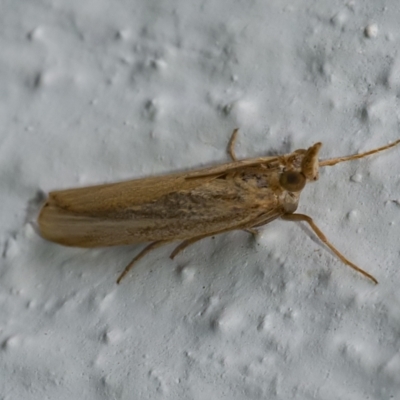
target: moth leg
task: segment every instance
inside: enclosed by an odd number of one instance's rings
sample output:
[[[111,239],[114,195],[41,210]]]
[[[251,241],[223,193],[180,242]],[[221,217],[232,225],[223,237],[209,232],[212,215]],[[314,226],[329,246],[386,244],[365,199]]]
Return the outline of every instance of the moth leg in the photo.
[[[371,280],[376,284],[379,282],[371,275],[351,262],[338,251],[328,240],[322,232],[316,225],[313,221],[311,217],[303,214],[285,214],[280,217],[284,220],[291,221],[302,221],[308,223],[309,225],[317,236],[342,262],[365,276]]]
[[[203,239],[207,237],[213,236],[222,233],[229,231],[227,230],[220,230],[222,231],[211,233],[213,234],[207,234],[195,237],[184,241],[177,246],[171,254],[170,257],[172,259],[181,252],[187,247],[194,243]],[[243,227],[243,230],[255,236],[259,234],[257,230],[250,227],[248,228]],[[231,229],[228,230],[234,230],[235,228]],[[237,227],[238,230],[241,227]]]
[[[228,147],[227,150],[229,155],[233,161],[238,161],[238,160],[236,156],[234,148],[236,143],[238,130],[240,130],[237,128],[233,130],[232,135],[228,143]]]
[[[207,237],[212,236],[215,234],[216,234],[220,233],[219,232],[212,234],[208,234],[195,237],[184,241],[177,246],[173,251],[170,256],[171,259],[174,259],[176,255],[177,255],[181,252],[187,247],[194,243],[203,239]]]
[[[253,228],[247,228],[243,230],[253,235],[253,237],[257,237],[259,233],[259,231]]]
[[[130,263],[126,266],[124,270],[120,275],[117,280],[116,282],[118,285],[121,281],[131,269],[137,261],[144,257],[146,254],[155,249],[169,242],[164,240],[165,241],[159,240],[161,241],[157,241],[153,242],[144,248],[140,253],[136,255]]]

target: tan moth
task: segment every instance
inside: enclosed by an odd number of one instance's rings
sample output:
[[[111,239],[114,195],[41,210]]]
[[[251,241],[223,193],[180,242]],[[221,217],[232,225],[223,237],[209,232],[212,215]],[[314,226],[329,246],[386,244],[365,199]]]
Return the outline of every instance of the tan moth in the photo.
[[[279,218],[289,221],[302,221],[307,223],[322,242],[345,264],[377,283],[374,277],[348,260],[331,244],[309,216],[295,213],[301,192],[307,183],[318,180],[319,168],[368,156],[395,146],[400,143],[400,139],[391,144],[364,153],[323,160],[317,159],[322,143],[316,143],[307,149],[300,149],[288,154],[239,160],[235,156],[234,147],[238,130],[233,131],[227,150],[233,162],[196,170],[102,185],[64,190],[51,192],[39,215],[38,221],[40,234],[46,239],[63,245],[90,248],[123,245],[150,242],[129,264],[118,278],[118,284],[137,261],[152,250],[170,242],[181,241],[169,257],[174,257],[189,245],[207,237],[234,230],[244,230],[254,234],[257,228]]]

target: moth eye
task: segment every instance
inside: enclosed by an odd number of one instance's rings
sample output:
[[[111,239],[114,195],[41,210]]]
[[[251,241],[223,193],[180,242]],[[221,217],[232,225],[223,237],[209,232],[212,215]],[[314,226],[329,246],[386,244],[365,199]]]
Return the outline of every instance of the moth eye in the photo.
[[[306,183],[306,179],[304,175],[301,173],[293,171],[285,171],[280,175],[279,182],[282,187],[287,190],[291,192],[296,192],[301,191],[304,187]]]

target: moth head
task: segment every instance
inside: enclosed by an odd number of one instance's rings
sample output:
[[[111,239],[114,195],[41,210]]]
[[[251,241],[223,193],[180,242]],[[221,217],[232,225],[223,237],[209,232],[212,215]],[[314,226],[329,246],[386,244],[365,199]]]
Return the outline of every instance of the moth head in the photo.
[[[289,170],[282,172],[279,177],[279,183],[281,187],[290,192],[298,192],[302,190],[306,184],[306,179],[303,173],[301,172],[296,171],[292,170]]]
[[[279,183],[281,187],[290,192],[300,192],[305,186],[308,181],[314,181],[318,179],[318,171],[319,167],[318,154],[322,145],[321,143],[317,143],[306,150],[298,150],[290,155],[289,167],[281,173],[279,179]]]

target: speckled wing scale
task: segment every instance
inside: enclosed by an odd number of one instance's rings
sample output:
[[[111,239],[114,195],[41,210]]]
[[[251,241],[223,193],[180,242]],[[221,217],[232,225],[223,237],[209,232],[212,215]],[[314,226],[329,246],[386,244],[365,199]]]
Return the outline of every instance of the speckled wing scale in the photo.
[[[133,259],[117,280],[118,284],[137,261],[153,249],[170,242],[183,241],[171,254],[171,259],[189,245],[206,237],[233,230],[245,230],[254,233],[254,228],[264,225],[280,217],[285,220],[307,222],[316,234],[343,262],[377,283],[375,278],[349,261],[329,242],[309,216],[295,213],[301,191],[308,182],[317,180],[319,167],[363,157],[395,146],[399,141],[366,153],[327,160],[317,160],[322,143],[317,143],[306,150],[297,150],[289,154],[272,157],[262,157],[237,161],[234,151],[237,130],[234,130],[228,150],[233,161],[208,168],[192,171],[102,185],[51,192],[38,218],[40,234],[46,239],[66,246],[87,247],[100,247],[152,242]]]

